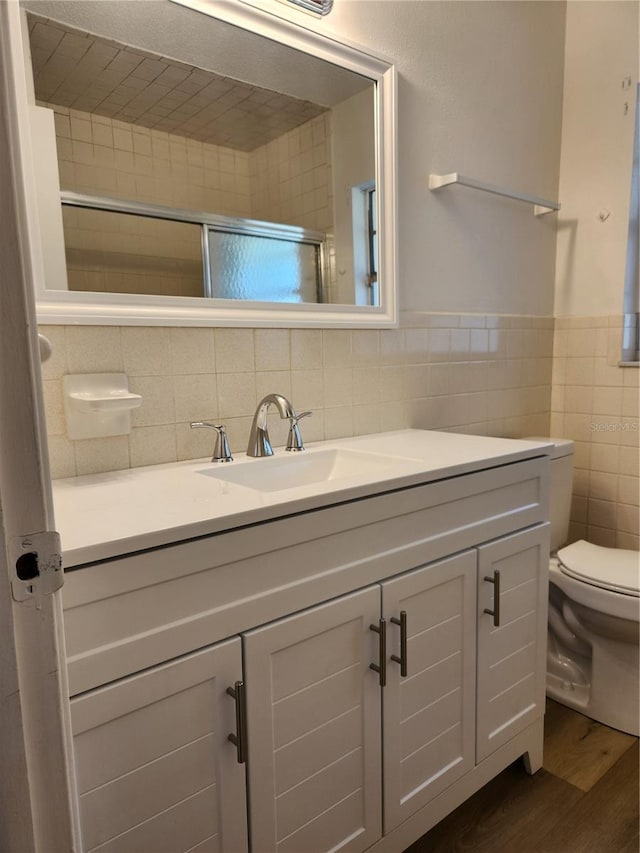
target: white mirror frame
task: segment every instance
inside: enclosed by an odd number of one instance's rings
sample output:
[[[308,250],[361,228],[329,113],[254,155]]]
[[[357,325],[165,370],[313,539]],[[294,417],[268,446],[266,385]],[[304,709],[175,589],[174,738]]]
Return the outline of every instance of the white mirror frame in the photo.
[[[38,224],[38,201],[30,126],[29,103],[33,104],[33,93],[29,99],[24,70],[25,45],[16,1],[11,28],[0,40],[3,49],[8,47],[13,57],[18,100],[24,107],[19,130],[29,175],[25,189],[29,212],[29,239],[34,272],[37,321],[48,324],[206,326],[389,328],[397,325],[396,186],[397,182],[396,149],[397,124],[396,113],[397,84],[395,68],[390,62],[362,48],[335,40],[244,3],[220,3],[213,0],[170,0],[176,3],[340,66],[370,79],[376,84],[375,104],[376,179],[378,190],[378,220],[380,232],[378,267],[381,306],[371,306],[259,303],[201,299],[195,298],[78,292],[44,288],[44,247]]]

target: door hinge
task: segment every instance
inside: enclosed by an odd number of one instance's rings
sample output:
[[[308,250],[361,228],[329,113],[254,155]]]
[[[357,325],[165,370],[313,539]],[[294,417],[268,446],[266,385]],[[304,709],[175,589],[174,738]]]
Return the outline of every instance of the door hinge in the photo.
[[[51,594],[61,587],[64,582],[60,536],[56,531],[46,531],[12,538],[10,560],[12,574],[11,579],[12,594],[15,601],[23,602],[33,599],[37,603],[43,595]]]

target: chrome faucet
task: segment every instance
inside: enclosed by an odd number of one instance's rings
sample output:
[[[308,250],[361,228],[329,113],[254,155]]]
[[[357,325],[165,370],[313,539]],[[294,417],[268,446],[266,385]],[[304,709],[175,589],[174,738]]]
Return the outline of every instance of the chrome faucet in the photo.
[[[227,438],[225,426],[221,424],[217,425],[206,422],[190,422],[191,429],[207,428],[215,430],[217,434],[216,441],[211,462],[229,462],[233,461]]]
[[[263,398],[257,407],[252,424],[247,451],[247,455],[253,457],[273,456],[273,449],[270,442],[267,423],[267,415],[270,404],[274,404],[277,408],[282,419],[289,419],[290,427],[286,450],[291,451],[299,451],[304,450],[304,446],[299,429],[298,423],[303,417],[310,416],[312,412],[304,412],[298,415],[289,401],[281,394],[269,394]]]
[[[290,425],[286,448],[287,451],[300,451],[305,450],[298,424],[301,419],[312,415],[312,411],[306,411],[290,418]]]

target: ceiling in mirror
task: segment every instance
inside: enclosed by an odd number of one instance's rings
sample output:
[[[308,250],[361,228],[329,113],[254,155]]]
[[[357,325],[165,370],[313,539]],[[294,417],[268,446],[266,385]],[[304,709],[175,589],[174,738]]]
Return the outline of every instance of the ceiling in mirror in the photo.
[[[23,0],[37,110],[30,118],[40,202],[38,214],[43,235],[46,301],[71,304],[116,306],[124,314],[129,303],[142,313],[203,316],[206,303],[237,322],[233,301],[247,301],[247,310],[276,316],[270,303],[288,303],[287,310],[338,308],[365,309],[381,305],[378,275],[391,210],[382,209],[392,147],[382,153],[382,120],[392,105],[391,89],[382,97],[381,81],[391,73],[386,64],[310,33],[273,20],[241,3],[193,3],[213,18],[164,0],[139,3],[86,0]]]
[[[28,20],[36,99],[148,128],[179,134],[203,142],[248,152],[275,139],[326,111],[326,106],[256,86],[88,33],[30,13]]]

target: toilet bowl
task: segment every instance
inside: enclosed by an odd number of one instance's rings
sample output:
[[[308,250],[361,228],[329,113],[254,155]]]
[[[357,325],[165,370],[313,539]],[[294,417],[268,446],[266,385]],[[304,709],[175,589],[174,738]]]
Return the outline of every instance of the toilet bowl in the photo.
[[[640,732],[640,565],[638,552],[601,547],[580,541],[558,551],[557,557],[551,559],[549,577],[549,624],[547,662],[547,695],[605,724],[637,736]]]
[[[555,444],[551,457],[550,516],[551,528],[551,555],[549,571],[549,616],[547,662],[547,695],[556,700],[602,723],[637,736],[640,732],[640,641],[640,553],[633,551],[601,547],[582,541],[561,548],[567,542],[572,488],[573,441],[546,438]]]

